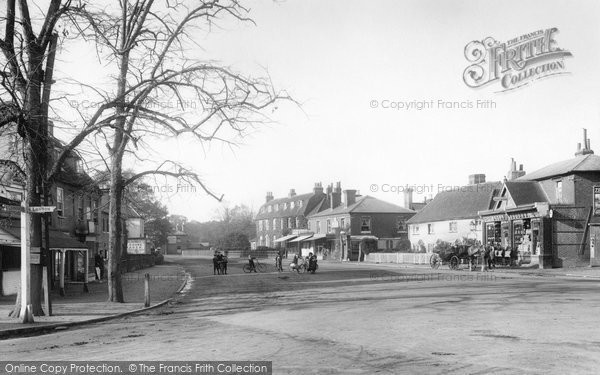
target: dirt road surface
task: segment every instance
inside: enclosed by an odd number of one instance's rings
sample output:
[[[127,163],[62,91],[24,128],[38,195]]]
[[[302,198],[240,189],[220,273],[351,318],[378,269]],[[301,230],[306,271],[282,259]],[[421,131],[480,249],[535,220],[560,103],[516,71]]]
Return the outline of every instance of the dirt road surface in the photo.
[[[400,374],[404,373],[509,374],[594,374],[600,372],[600,303],[600,280],[560,277],[534,277],[493,273],[442,271],[322,262],[316,274],[277,273],[269,260],[266,273],[243,274],[242,263],[230,262],[229,275],[213,276],[211,260],[170,258],[171,262],[182,265],[188,274],[189,282],[182,295],[166,307],[146,314],[37,337],[17,338],[0,342],[0,357],[9,360],[220,360],[260,360],[273,361],[274,374]]]

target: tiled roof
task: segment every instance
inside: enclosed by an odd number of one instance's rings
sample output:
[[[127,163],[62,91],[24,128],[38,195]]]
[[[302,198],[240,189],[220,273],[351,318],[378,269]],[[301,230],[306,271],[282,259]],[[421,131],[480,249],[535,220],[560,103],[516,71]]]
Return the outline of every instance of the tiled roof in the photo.
[[[325,194],[308,193],[282,198],[274,199],[262,205],[255,219],[257,220],[264,219],[304,215],[310,210],[312,211],[314,206],[319,204],[326,198]],[[276,204],[280,205],[278,210],[273,209],[268,213],[267,206],[273,206]],[[302,200],[302,206],[296,203],[292,209],[291,202],[297,202]],[[288,208],[284,210],[283,205],[288,202]]]
[[[517,206],[529,204],[537,202],[548,202],[548,198],[542,187],[539,182],[533,181],[507,181],[505,184],[514,202]]]
[[[559,176],[576,172],[600,172],[600,156],[593,154],[588,154],[586,155],[581,155],[571,159],[562,161],[549,165],[531,173],[525,175],[517,179],[521,181],[526,180],[540,180],[555,176]]]
[[[415,211],[369,196],[361,196],[363,197],[358,197],[355,203],[347,207],[343,203],[339,206],[333,209],[329,208],[325,208],[318,212],[313,211],[309,216],[312,217],[319,217],[344,214],[349,213],[397,213],[401,214],[408,213],[406,214],[414,213]]]
[[[502,182],[491,182],[481,184],[469,185],[454,189],[438,193],[427,205],[406,223],[413,224],[458,219],[478,218],[478,212],[490,209],[492,205],[492,198],[499,193],[502,186]]]

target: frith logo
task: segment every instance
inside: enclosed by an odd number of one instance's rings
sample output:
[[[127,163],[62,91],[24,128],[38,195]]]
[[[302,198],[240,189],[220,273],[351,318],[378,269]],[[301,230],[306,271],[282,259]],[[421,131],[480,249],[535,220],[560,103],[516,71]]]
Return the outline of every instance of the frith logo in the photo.
[[[554,38],[558,31],[557,27],[544,30],[539,30],[521,36],[502,43],[491,37],[486,38],[481,41],[473,41],[466,45],[464,52],[466,59],[473,64],[466,68],[463,74],[463,79],[466,85],[473,88],[478,88],[498,81],[503,91],[511,90],[526,85],[535,80],[551,76],[566,74],[564,58],[573,56],[570,51],[559,48]]]

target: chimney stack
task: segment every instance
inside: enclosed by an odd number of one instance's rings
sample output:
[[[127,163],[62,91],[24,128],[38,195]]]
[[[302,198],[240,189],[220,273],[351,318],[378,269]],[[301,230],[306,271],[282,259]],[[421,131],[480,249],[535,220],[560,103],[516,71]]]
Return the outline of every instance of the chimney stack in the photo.
[[[577,152],[576,150],[575,156],[578,156],[592,154],[594,153],[590,145],[590,140],[587,136],[587,129],[583,128],[583,143],[578,143]]]
[[[330,204],[330,208],[333,209],[341,205],[341,183],[337,181],[335,189],[330,193],[328,195],[329,200]]]
[[[473,175],[469,175],[469,185],[479,184],[487,182],[486,181],[486,175],[484,174],[471,174]]]
[[[331,184],[329,184],[326,189],[326,193],[328,196],[332,193],[333,189],[333,185]]]
[[[314,194],[323,194],[323,190],[322,183],[320,182],[316,182],[313,189]]]
[[[288,197],[290,198],[296,195],[295,189],[290,189]]]
[[[345,190],[343,191],[344,197],[344,202],[345,208],[347,208],[355,203],[356,203],[356,195],[357,191],[355,190]]]
[[[520,177],[525,175],[526,173],[523,168],[523,164],[519,164],[519,169],[517,170],[516,166],[516,162],[513,157],[512,159],[511,157],[511,162],[510,169],[507,174],[506,179],[509,181],[514,180]]]
[[[404,192],[404,207],[408,209],[412,209],[413,199],[413,189],[409,187]]]
[[[267,203],[274,199],[273,194],[272,192],[267,192],[266,197],[266,201]]]

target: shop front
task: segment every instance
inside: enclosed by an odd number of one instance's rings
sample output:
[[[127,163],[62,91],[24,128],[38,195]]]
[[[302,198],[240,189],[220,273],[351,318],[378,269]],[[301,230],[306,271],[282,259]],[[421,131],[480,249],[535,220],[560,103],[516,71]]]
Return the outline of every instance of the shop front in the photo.
[[[506,264],[517,264],[538,265],[542,268],[552,268],[552,243],[550,211],[546,203],[536,203],[508,209],[483,211],[479,213],[484,225],[484,237],[486,244],[494,246],[497,261]]]

